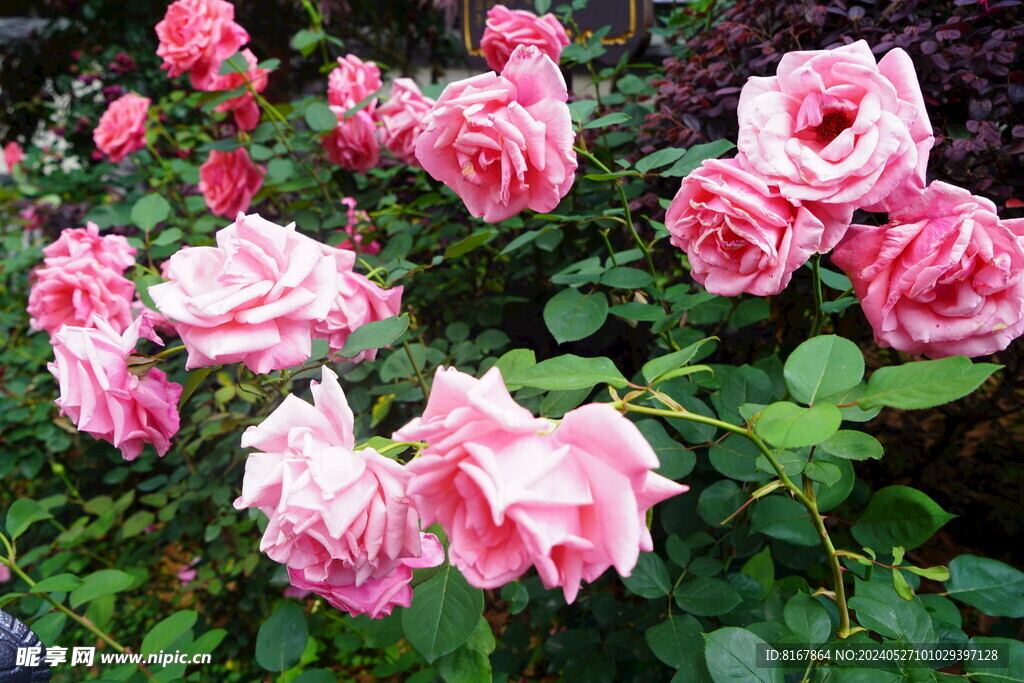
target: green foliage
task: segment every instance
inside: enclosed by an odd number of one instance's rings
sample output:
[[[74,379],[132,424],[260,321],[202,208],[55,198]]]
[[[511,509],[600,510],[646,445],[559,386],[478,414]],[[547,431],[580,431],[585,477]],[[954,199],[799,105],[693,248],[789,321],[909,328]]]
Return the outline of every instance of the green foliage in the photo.
[[[478,628],[479,616],[483,608],[483,592],[469,585],[459,571],[449,565],[440,570],[434,577],[419,586],[411,607],[402,613],[401,622],[406,638],[428,662],[433,662],[442,656],[451,653],[468,641]],[[479,658],[468,652],[466,658],[475,662]],[[472,650],[479,652],[487,648],[479,647]]]

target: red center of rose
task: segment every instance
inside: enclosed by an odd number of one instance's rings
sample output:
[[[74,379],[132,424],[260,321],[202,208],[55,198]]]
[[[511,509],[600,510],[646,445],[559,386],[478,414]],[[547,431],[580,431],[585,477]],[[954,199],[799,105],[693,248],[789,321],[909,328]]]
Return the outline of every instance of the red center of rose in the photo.
[[[843,131],[852,126],[853,121],[847,112],[839,110],[833,110],[823,114],[822,122],[814,128],[816,142],[826,144],[831,142]]]

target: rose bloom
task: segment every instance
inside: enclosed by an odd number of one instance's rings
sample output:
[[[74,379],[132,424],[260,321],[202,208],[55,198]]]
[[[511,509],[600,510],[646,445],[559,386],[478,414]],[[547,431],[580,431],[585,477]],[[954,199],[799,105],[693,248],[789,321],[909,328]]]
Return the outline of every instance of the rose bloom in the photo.
[[[168,70],[169,77],[176,77],[188,71],[192,86],[197,89],[208,90],[211,81],[217,74],[223,61],[235,54],[249,39],[248,32],[234,21],[234,5],[223,0],[177,0],[169,5],[163,19],[155,27],[159,42],[157,53],[163,60],[162,68]]]
[[[132,301],[135,295],[135,285],[122,274],[134,261],[135,249],[129,246],[124,237],[114,235],[100,236],[96,224],[89,223],[85,228],[65,229],[58,240],[44,249],[45,258],[42,265],[33,271],[27,310],[32,328],[47,331],[52,338],[65,325],[91,327],[94,316],[101,318],[120,333],[132,323]]]
[[[889,216],[889,223],[883,226],[853,225],[843,243],[834,252],[831,259],[848,275],[879,345],[934,358],[956,355],[975,357],[1000,351],[1024,332],[1024,219],[999,220],[993,202],[943,182],[932,182],[916,202]]]
[[[793,272],[807,261],[812,254],[828,252],[839,240],[849,225],[852,209],[786,199],[780,195],[778,188],[767,185],[761,177],[744,170],[736,159],[707,161],[684,179],[667,212],[665,223],[671,235],[670,242],[688,254],[692,277],[713,294],[735,296],[742,292],[765,296],[780,293],[789,282]]]
[[[567,602],[573,602],[582,581],[592,582],[612,565],[622,576],[629,576],[641,551],[652,551],[652,540],[646,524],[646,511],[657,503],[689,489],[652,472],[660,464],[654,452],[635,425],[607,404],[590,404],[568,412],[559,425],[536,417],[513,401],[496,367],[479,380],[450,368],[438,368],[424,414],[393,434],[396,441],[424,441],[429,445],[405,467],[414,474],[407,493],[420,512],[424,527],[439,521],[450,539],[449,559],[475,587],[496,588],[522,575],[533,564],[546,588],[561,586]]]
[[[338,66],[330,72],[328,79],[328,101],[329,105],[342,108],[346,110],[357,104],[370,95],[381,89],[382,85],[379,68],[372,62],[364,62],[354,55],[351,54],[338,58]],[[372,114],[376,106],[376,97],[364,109],[367,113]]]
[[[568,108],[565,82],[555,63],[537,48],[519,46],[500,75],[487,73],[448,85],[425,120],[426,129],[417,140],[416,155],[422,166],[431,176],[447,185],[462,198],[471,214],[489,222],[497,222],[513,216],[527,207],[539,212],[548,212],[554,209],[572,185],[577,164],[573,144],[575,137]]]
[[[328,160],[343,168],[359,172],[365,172],[377,165],[379,158],[379,144],[376,134],[374,121],[364,108],[349,118],[345,118],[346,107],[331,106],[332,111],[336,114],[338,121],[336,128],[324,138],[323,143]]]
[[[560,61],[562,49],[571,42],[565,29],[556,17],[550,13],[540,16],[525,10],[512,10],[502,5],[494,5],[488,10],[484,33],[481,39],[480,47],[488,67],[497,72],[502,71],[516,47],[521,45],[536,46],[556,64]]]
[[[235,223],[216,232],[217,247],[192,247],[178,251],[167,262],[164,275],[170,281],[149,287],[150,294],[160,311],[175,321],[175,327],[188,351],[187,369],[241,361],[256,374],[298,365],[310,357],[314,322],[326,319],[338,291],[336,258],[322,244],[295,231],[294,223],[281,227],[256,215],[238,215]]]
[[[257,93],[264,91],[267,87],[269,70],[258,68],[258,61],[254,54],[248,48],[241,52],[248,66],[246,73],[233,72],[223,75],[214,75],[211,79],[207,89],[211,91],[232,91],[249,83]],[[215,107],[214,111],[219,112],[233,111],[235,122],[239,129],[249,131],[253,130],[257,126],[260,116],[260,109],[252,93],[247,89],[243,94],[223,102]]]
[[[24,153],[21,147],[16,141],[12,141],[5,146],[3,150],[4,154],[4,161],[9,173],[13,173],[16,167],[24,161]]]
[[[436,566],[443,561],[443,552],[435,537],[419,531],[418,514],[405,493],[411,475],[404,466],[369,449],[354,450],[353,415],[334,372],[323,366],[321,383],[311,382],[312,405],[291,394],[260,425],[247,428],[241,446],[258,450],[247,458],[241,496],[233,503],[236,508],[258,507],[269,519],[260,547],[274,560],[288,566],[293,586],[325,596],[332,605],[355,614],[367,613],[376,618],[390,613],[395,604],[410,605],[412,566]]]
[[[364,276],[351,270],[356,253],[345,250],[337,250],[352,260],[343,265],[344,256],[338,256],[339,267],[338,278],[338,292],[327,318],[314,324],[314,332],[316,336],[327,340],[332,351],[340,350],[344,345],[349,335],[356,329],[365,324],[396,316],[400,313],[403,288],[399,286],[384,290]],[[353,360],[375,359],[376,355],[376,348],[359,353]]]
[[[212,213],[229,218],[249,209],[253,197],[262,186],[264,178],[262,168],[252,162],[248,153],[244,146],[231,151],[211,150],[208,160],[200,166],[199,172],[200,178],[199,189],[203,196],[207,206]]]
[[[741,91],[738,109],[739,124],[738,145],[740,158],[747,168],[764,176],[769,184],[779,185],[782,195],[794,199],[853,205],[873,211],[891,211],[913,200],[924,188],[927,159],[934,140],[914,66],[909,56],[901,49],[892,49],[877,63],[865,40],[830,50],[792,52],[783,56],[774,77],[751,77]]]
[[[146,146],[145,137],[145,124],[151,100],[129,92],[112,102],[101,117],[98,125],[92,136],[98,150],[109,157],[112,162],[117,163],[129,154]]]
[[[78,428],[112,444],[120,449],[125,460],[135,460],[146,443],[153,444],[159,456],[163,456],[170,447],[170,440],[179,428],[178,402],[182,389],[180,385],[168,381],[163,371],[143,363],[149,358],[134,356],[134,349],[139,338],[141,320],[137,320],[121,333],[101,318],[94,318],[91,327],[66,326],[56,333],[54,344],[55,362],[48,363],[48,369],[58,381],[60,397],[56,402],[62,415],[67,415]]]
[[[424,117],[434,104],[434,100],[423,96],[415,82],[407,78],[398,78],[392,85],[390,99],[376,110],[376,118],[381,124],[380,134],[382,144],[398,159],[410,165],[418,165],[415,153],[416,141],[424,129]]]

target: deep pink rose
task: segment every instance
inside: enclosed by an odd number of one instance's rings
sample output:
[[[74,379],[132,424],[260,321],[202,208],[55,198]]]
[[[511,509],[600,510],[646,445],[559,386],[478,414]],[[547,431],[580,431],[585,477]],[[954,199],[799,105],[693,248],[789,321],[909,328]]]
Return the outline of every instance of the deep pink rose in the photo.
[[[217,232],[217,247],[191,247],[175,253],[168,261],[164,272],[169,281],[153,286],[148,290],[160,311],[176,321],[176,329],[188,351],[187,369],[240,361],[255,373],[264,373],[297,365],[310,358],[314,323],[327,317],[338,291],[336,258],[322,244],[295,231],[294,224],[282,227],[255,215],[239,215],[235,223]]]
[[[323,139],[327,159],[343,168],[359,172],[365,172],[377,165],[379,158],[379,144],[376,134],[374,121],[366,110],[360,110],[349,118],[345,118],[346,107],[331,106],[332,111],[336,114],[338,120],[337,127]]]
[[[425,128],[424,118],[435,103],[433,99],[423,96],[415,82],[407,78],[398,78],[392,85],[390,99],[377,109],[376,118],[381,124],[380,134],[382,145],[401,161],[411,165],[418,165],[415,153],[416,141]]]
[[[211,81],[217,74],[223,61],[235,54],[249,39],[248,32],[234,21],[234,5],[224,0],[177,0],[168,6],[163,20],[156,25],[156,32],[159,39],[157,54],[164,60],[161,68],[166,69],[170,77],[175,77],[189,71],[192,86],[197,89],[208,90]]]
[[[934,358],[958,355],[976,357],[1000,351],[1024,332],[1024,219],[999,220],[994,203],[965,190],[939,181],[931,183],[916,202],[890,215],[890,222],[883,226],[854,225],[831,257],[850,279],[879,345]]]
[[[873,211],[891,211],[909,202],[924,189],[928,153],[935,141],[912,60],[902,49],[892,49],[878,63],[864,40],[830,50],[792,52],[783,56],[774,77],[751,77],[741,91],[738,109],[739,124],[738,145],[741,160],[749,168],[764,176],[769,184],[779,185],[782,195],[794,199],[853,205]]]
[[[236,508],[258,507],[269,519],[260,547],[274,560],[288,566],[294,587],[323,594],[338,608],[375,617],[389,614],[394,603],[408,605],[412,593],[408,586],[412,566],[436,566],[444,559],[436,540],[419,531],[418,515],[405,492],[411,475],[405,467],[371,449],[354,450],[353,416],[333,370],[322,368],[322,383],[312,382],[313,406],[292,394],[258,426],[248,427],[242,438],[242,446],[257,449],[247,460],[241,496],[233,503]]]
[[[109,325],[101,318],[95,318],[92,327],[65,326],[55,334],[54,351],[56,360],[47,366],[59,383],[60,397],[56,402],[63,415],[67,415],[78,428],[119,448],[125,460],[135,460],[146,443],[153,444],[158,454],[163,456],[170,447],[170,440],[179,429],[178,401],[183,387],[168,381],[164,372],[154,367],[130,369],[128,365],[139,337],[140,321],[133,323],[122,333]]]
[[[761,296],[777,294],[786,287],[794,271],[806,262],[813,253],[826,253],[839,241],[849,225],[852,209],[786,199],[780,195],[778,188],[767,185],[761,177],[744,170],[736,159],[707,161],[684,179],[667,212],[665,223],[671,234],[670,242],[688,254],[692,277],[712,293],[731,297],[746,292]]]
[[[364,236],[359,229],[360,223],[369,223],[370,219],[366,212],[356,210],[357,202],[353,197],[345,197],[340,201],[347,208],[348,222],[343,231],[351,237],[340,243],[337,248],[370,254],[378,254],[381,248],[379,242],[373,241],[364,244]]]
[[[560,424],[537,418],[512,400],[496,367],[479,380],[450,368],[438,368],[424,414],[393,434],[396,441],[426,441],[428,446],[406,467],[414,474],[407,493],[419,510],[424,527],[439,521],[449,537],[449,559],[474,587],[496,588],[522,575],[532,564],[547,587],[561,586],[567,602],[573,602],[582,581],[592,582],[612,565],[622,576],[629,576],[641,552],[652,550],[652,540],[646,524],[646,512],[653,505],[689,489],[652,472],[660,462],[635,425],[607,404],[590,404],[566,413]]]
[[[55,334],[65,325],[91,327],[94,316],[101,318],[120,333],[132,323],[132,301],[135,295],[135,285],[122,274],[134,261],[135,249],[129,246],[124,237],[114,235],[100,236],[96,224],[89,223],[85,228],[65,229],[58,240],[44,249],[45,258],[42,265],[34,270],[27,311],[31,317],[30,324],[34,329],[47,331],[53,340]]]
[[[497,222],[513,216],[527,207],[539,212],[553,211],[572,185],[577,164],[573,144],[575,137],[568,108],[565,82],[555,63],[537,48],[521,46],[514,52],[501,75],[487,73],[448,85],[426,119],[426,129],[417,139],[416,156],[430,175],[447,185],[462,198],[471,214],[489,222]]]
[[[536,46],[556,64],[560,61],[562,49],[571,42],[565,29],[556,17],[550,13],[540,16],[525,10],[512,10],[502,5],[494,5],[488,10],[484,33],[480,43],[481,50],[489,68],[497,72],[502,72],[516,46]]]
[[[264,178],[262,168],[253,163],[246,149],[241,147],[231,151],[211,150],[208,160],[200,166],[199,172],[200,178],[199,189],[203,196],[207,206],[212,213],[229,218],[249,209],[253,197],[262,186]]]
[[[92,136],[98,150],[109,157],[112,162],[117,163],[129,154],[146,146],[145,137],[145,125],[150,99],[129,92],[112,102],[101,117],[98,125]]]
[[[16,167],[24,161],[24,152],[20,146],[16,141],[12,141],[4,147],[4,161],[9,173],[13,173]]]
[[[248,48],[241,52],[248,66],[246,73],[239,73],[234,71],[225,75],[215,75],[211,79],[207,89],[211,91],[230,91],[245,86],[248,82],[257,93],[263,92],[267,88],[269,70],[258,68],[258,61],[254,54]],[[236,124],[240,130],[252,131],[259,124],[260,113],[259,106],[251,91],[247,91],[216,106],[214,111],[219,112],[233,111]]]
[[[379,68],[372,62],[364,62],[353,54],[338,58],[338,66],[330,72],[328,79],[328,101],[329,105],[342,108],[346,110],[354,106],[370,95],[380,90],[382,86]],[[374,111],[377,101],[375,97],[363,110],[370,114]]]

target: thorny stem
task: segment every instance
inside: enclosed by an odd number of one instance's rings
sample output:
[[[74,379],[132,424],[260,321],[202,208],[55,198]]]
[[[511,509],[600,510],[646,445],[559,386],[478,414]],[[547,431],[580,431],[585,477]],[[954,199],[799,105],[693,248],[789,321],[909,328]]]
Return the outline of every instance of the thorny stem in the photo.
[[[611,406],[621,411],[685,420],[706,424],[742,435],[756,445],[775,471],[782,484],[798,502],[806,508],[821,540],[822,545],[827,554],[835,588],[835,596],[840,620],[838,634],[840,638],[847,638],[851,633],[850,618],[839,555],[832,542],[816,503],[812,481],[805,477],[803,483],[803,488],[797,486],[789,477],[775,454],[751,428],[745,428],[716,419],[693,413],[681,408],[669,410],[632,404],[624,399],[611,402]]]
[[[408,341],[403,341],[403,346],[410,362],[414,370],[424,396],[424,400],[429,400],[429,388],[425,381],[420,368],[413,354]]]

